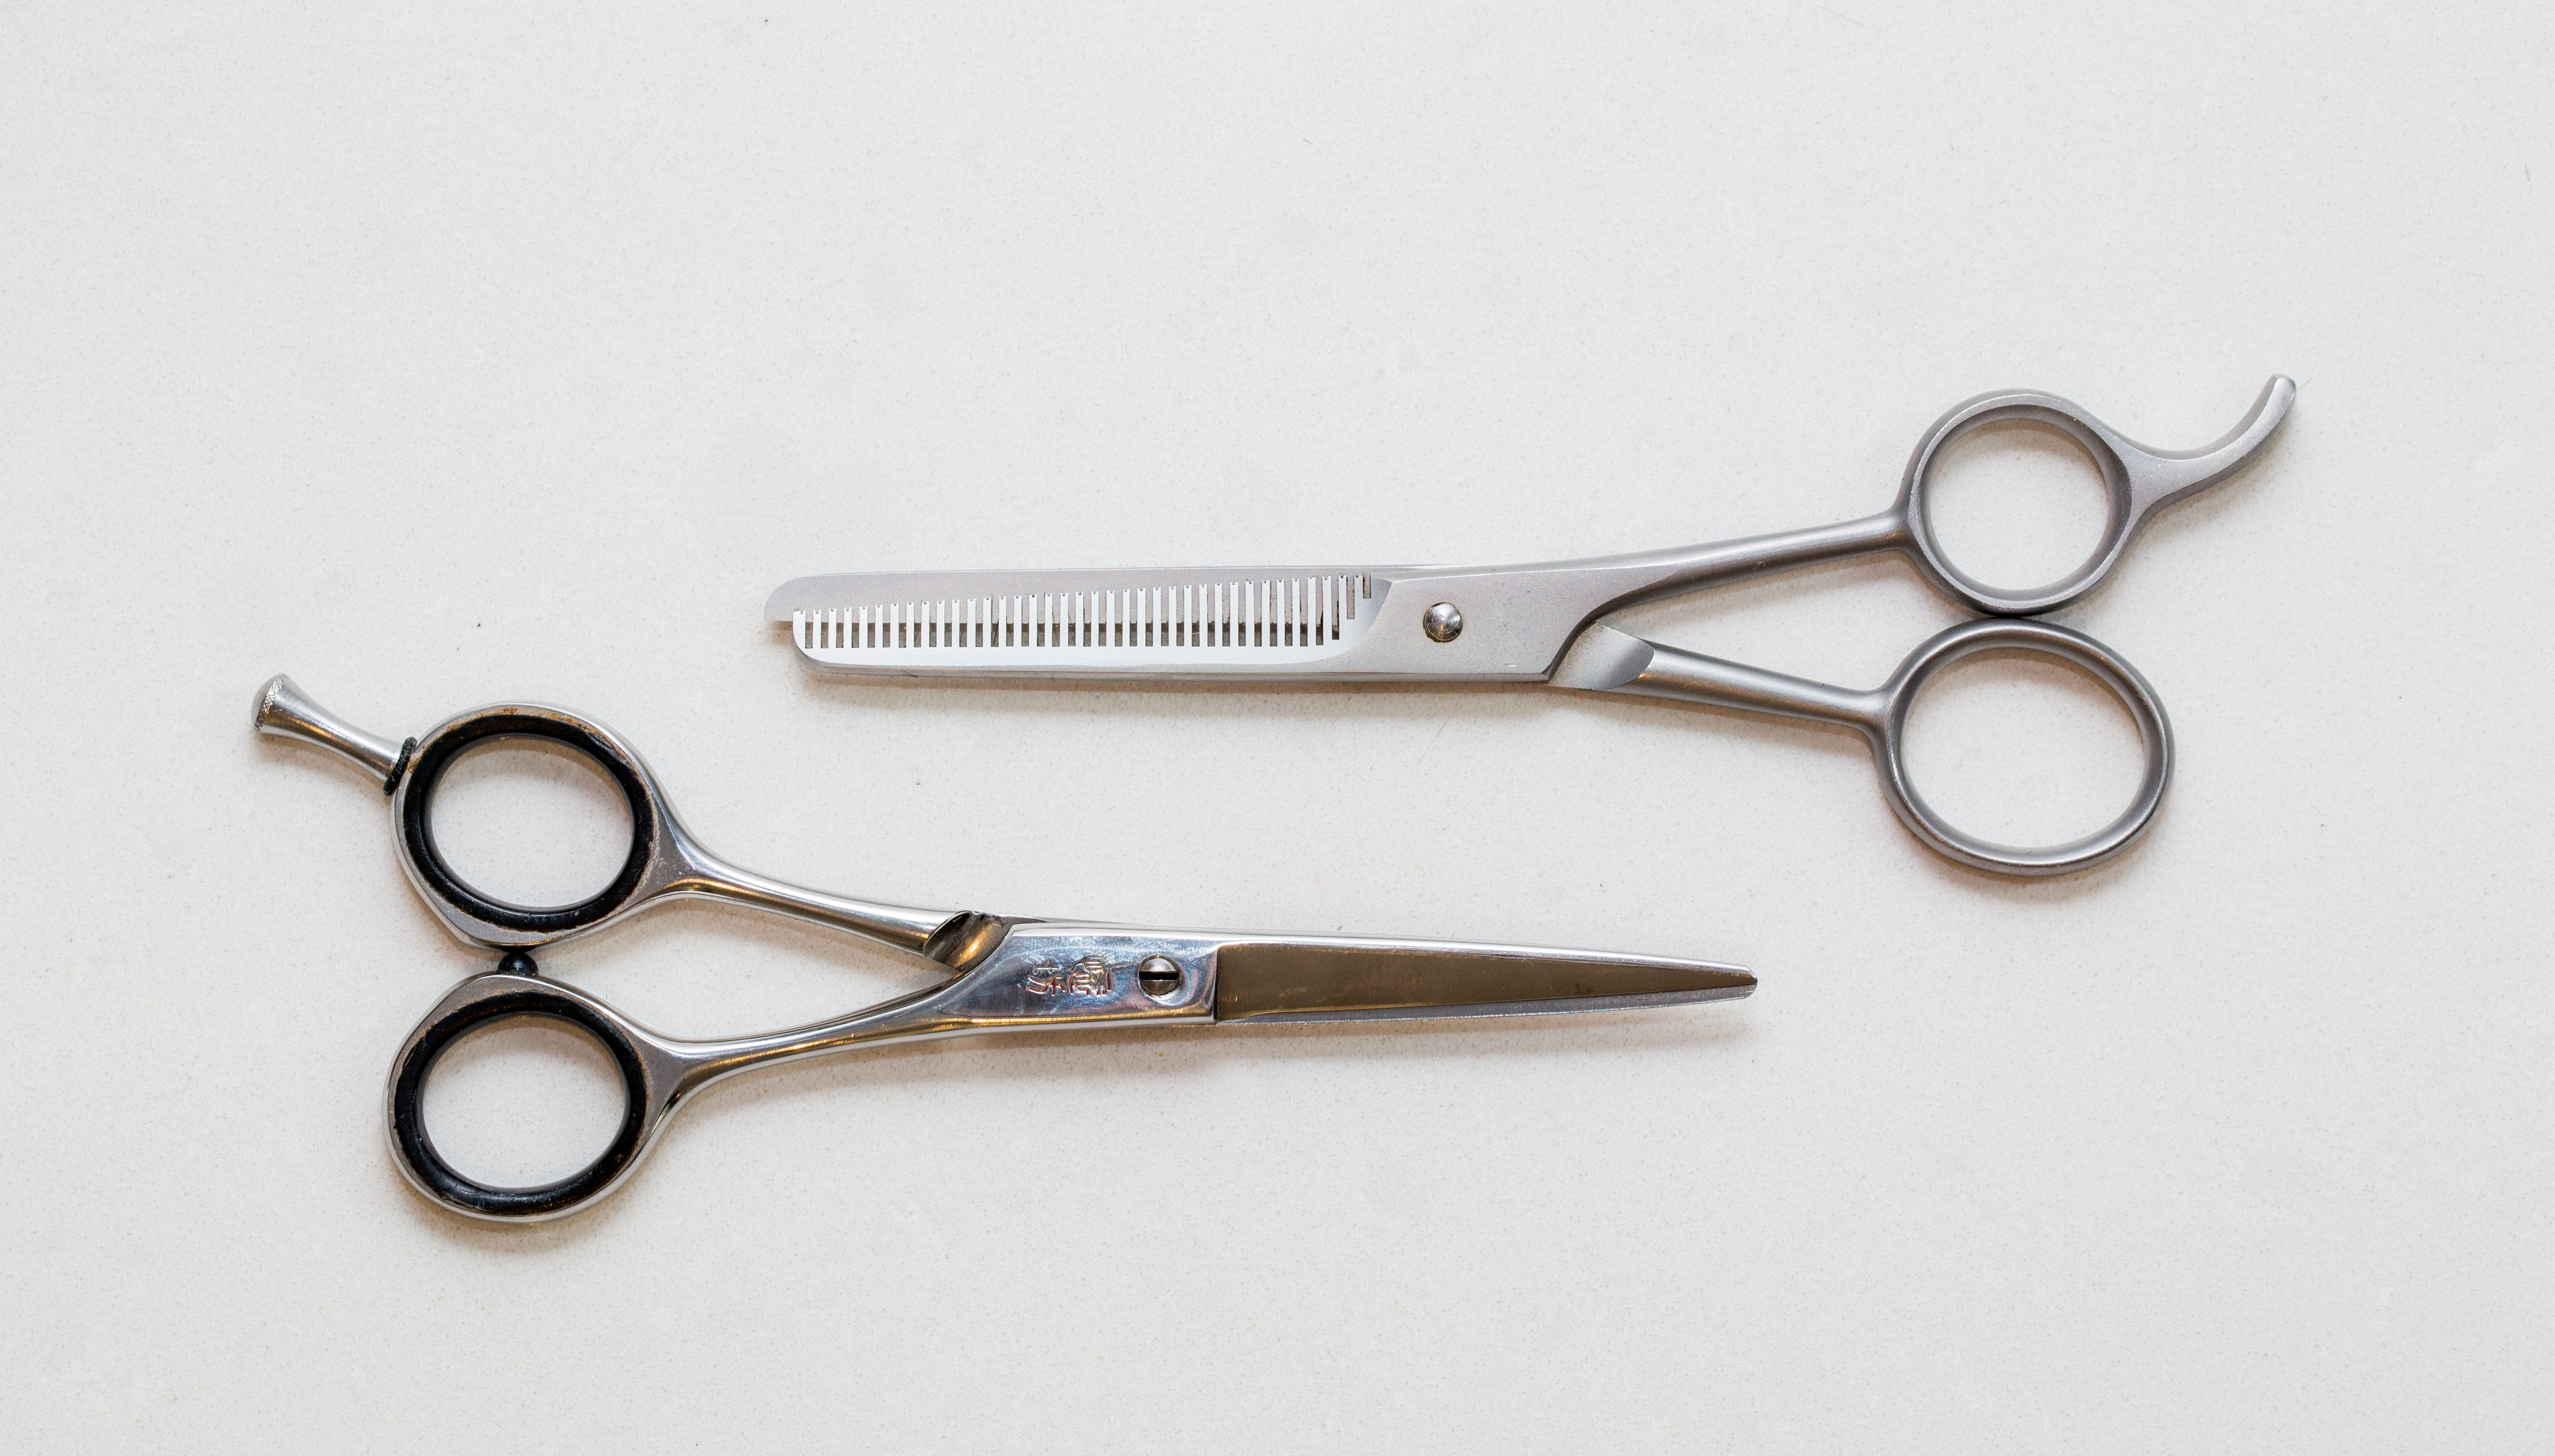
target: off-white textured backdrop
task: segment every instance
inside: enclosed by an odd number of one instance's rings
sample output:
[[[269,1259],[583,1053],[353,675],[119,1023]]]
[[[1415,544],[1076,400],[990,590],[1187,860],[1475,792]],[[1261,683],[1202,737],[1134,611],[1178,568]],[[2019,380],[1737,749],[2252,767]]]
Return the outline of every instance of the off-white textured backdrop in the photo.
[[[21,1450],[2515,1450],[2555,1425],[2547,658],[2552,21],[2544,8],[1838,4],[1706,7],[1060,7],[25,5],[0,18],[0,608],[7,624],[0,913],[0,1443]],[[2275,369],[2301,381],[2297,414],[2261,468],[2151,531],[2110,588],[2065,617],[2139,663],[2175,714],[2182,772],[2157,832],[2117,868],[2058,884],[2011,885],[1949,868],[1896,828],[1842,734],[1525,689],[1171,690],[861,685],[806,677],[758,611],[786,575],[865,567],[1527,558],[1641,548],[1842,519],[1883,505],[1919,430],[1974,391],[2047,388],[2167,448],[2215,438]],[[250,693],[273,670],[390,736],[501,696],[575,705],[640,745],[707,843],[758,869],[892,900],[1161,922],[1465,936],[1732,958],[1764,978],[1747,1004],[1559,1022],[956,1042],[789,1069],[709,1094],[606,1209],[532,1232],[462,1225],[409,1194],[382,1148],[379,1081],[397,1038],[478,956],[445,937],[398,875],[379,792],[313,754],[250,735]],[[888,955],[698,907],[553,951],[545,967],[670,1031],[704,1035],[813,1019],[916,980]],[[1927,705],[1926,782],[1981,830],[2083,828],[2126,782],[2127,727],[2068,678],[1989,665]],[[1696,649],[1865,684],[1956,612],[1895,563],[1858,563],[1640,612],[1638,626]],[[465,1057],[435,1104],[454,1142],[499,1170],[568,1156],[603,1093],[531,1036]],[[576,775],[544,760],[462,785],[453,839],[495,881],[572,889],[604,817]],[[2046,565],[2090,530],[2084,471],[2025,435],[1967,450],[1954,516],[1980,559]]]

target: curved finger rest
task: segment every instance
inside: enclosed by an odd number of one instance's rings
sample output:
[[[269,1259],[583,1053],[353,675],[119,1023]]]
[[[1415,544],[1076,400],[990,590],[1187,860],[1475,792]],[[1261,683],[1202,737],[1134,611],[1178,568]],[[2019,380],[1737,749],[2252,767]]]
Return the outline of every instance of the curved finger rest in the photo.
[[[2162,799],[2173,767],[2169,722],[2151,687],[2131,666],[2105,645],[2072,630],[2042,622],[1982,619],[1951,628],[1918,647],[1883,688],[1872,743],[1885,796],[1905,826],[1936,851],[1970,867],[2008,875],[2043,877],[2067,874],[2097,866],[2124,851],[2148,827]],[[2081,839],[2043,848],[2007,846],[1975,837],[1948,823],[1923,799],[1910,779],[1903,754],[1906,717],[1923,686],[1941,670],[1969,657],[1988,652],[2018,652],[2056,659],[2088,674],[2108,688],[2130,714],[2140,741],[2143,763],[2139,785],[2129,806],[2107,826]]]
[[[629,1175],[650,1148],[671,1105],[664,1073],[655,1068],[635,1030],[614,1011],[576,991],[540,978],[529,955],[509,954],[498,970],[470,978],[454,989],[413,1031],[394,1059],[386,1098],[391,1152],[408,1181],[424,1195],[454,1212],[483,1220],[534,1222],[569,1213],[607,1194]],[[543,1017],[568,1024],[595,1037],[610,1055],[623,1081],[624,1113],[611,1143],[595,1160],[566,1178],[532,1187],[498,1187],[476,1181],[451,1166],[436,1150],[425,1124],[422,1096],[438,1060],[462,1035],[494,1022]]]
[[[1907,466],[1895,512],[1918,562],[1939,587],[1974,610],[1997,616],[2031,616],[2057,610],[2089,594],[2111,573],[2130,543],[2156,511],[2230,477],[2249,464],[2282,425],[2296,394],[2294,382],[2277,374],[2268,381],[2243,420],[2221,439],[2196,451],[2160,451],[2135,443],[2064,398],[2032,391],[2008,391],[1979,396],[1946,413],[1920,441]],[[1938,539],[1932,515],[1932,490],[1943,452],[1961,436],[1988,425],[2017,421],[2037,424],[2067,434],[2089,455],[2103,479],[2107,508],[2103,535],[2078,568],[2054,583],[2022,590],[2002,589],[1968,575],[1949,559]]]
[[[493,946],[532,944],[598,925],[638,901],[662,842],[665,817],[646,771],[636,756],[599,725],[559,709],[514,703],[482,710],[439,725],[415,747],[406,777],[398,783],[394,801],[402,857],[420,891],[452,912],[444,917],[466,936]],[[448,771],[464,752],[488,742],[510,738],[551,741],[589,760],[613,782],[628,802],[632,838],[622,866],[605,889],[583,901],[560,907],[524,907],[500,900],[472,887],[452,870],[434,841],[430,805]]]

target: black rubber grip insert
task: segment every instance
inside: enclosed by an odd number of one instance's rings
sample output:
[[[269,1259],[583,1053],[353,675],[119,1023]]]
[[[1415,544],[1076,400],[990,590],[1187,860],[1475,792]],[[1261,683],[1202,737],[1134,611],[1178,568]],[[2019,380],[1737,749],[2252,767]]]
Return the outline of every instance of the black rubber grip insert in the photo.
[[[457,909],[485,922],[513,930],[557,934],[596,923],[621,908],[637,890],[657,835],[656,812],[636,765],[590,730],[573,722],[510,710],[498,710],[464,721],[436,735],[432,742],[416,752],[409,768],[410,785],[402,805],[400,828],[411,860],[431,891]],[[590,759],[613,779],[625,796],[631,816],[632,840],[627,858],[613,881],[595,896],[572,905],[552,908],[524,907],[486,897],[458,877],[441,856],[431,833],[429,805],[442,778],[459,754],[492,738],[546,738]]]
[[[646,1116],[644,1073],[636,1049],[616,1027],[579,1002],[553,994],[521,991],[484,999],[427,1028],[399,1066],[390,1105],[394,1148],[416,1177],[438,1198],[459,1207],[501,1218],[535,1218],[575,1206],[610,1185],[640,1154]],[[479,1183],[454,1170],[437,1153],[425,1127],[422,1105],[423,1091],[438,1059],[460,1036],[493,1021],[547,1017],[592,1032],[614,1058],[626,1093],[624,1115],[612,1143],[592,1163],[563,1179],[535,1187],[501,1188]],[[519,957],[509,957],[508,970]]]

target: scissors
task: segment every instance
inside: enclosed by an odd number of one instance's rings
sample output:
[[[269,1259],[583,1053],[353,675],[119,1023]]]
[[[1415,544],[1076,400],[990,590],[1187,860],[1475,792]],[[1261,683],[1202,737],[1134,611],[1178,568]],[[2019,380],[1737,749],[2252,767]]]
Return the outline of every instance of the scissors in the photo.
[[[1177,570],[1007,570],[803,576],[781,585],[766,607],[811,667],[866,675],[1063,678],[1509,681],[1663,698],[1843,726],[1868,741],[1886,802],[1926,846],[1973,869],[2017,876],[2055,876],[2091,868],[2122,852],[2148,827],[2169,782],[2173,752],[2167,718],[2151,687],[2122,656],[2079,631],[2031,619],[2070,606],[2098,587],[2156,512],[2234,475],[2256,456],[2284,421],[2296,393],[2291,379],[2273,375],[2241,423],[2214,445],[2166,452],[2137,444],[2063,398],[2025,390],[1983,394],[1952,409],[1921,437],[1888,510],[1841,524],[1682,548],[1564,561],[1495,566],[1349,566]],[[1909,778],[1902,748],[1908,711],[1925,683],[1950,665],[1987,651],[2040,655],[2081,669],[2118,696],[2139,733],[2144,764],[2136,794],[2116,820],[2082,839],[2047,847],[2004,846],[1959,830],[1926,803]],[[1918,646],[1881,686],[1865,691],[1833,686],[1647,642],[1596,620],[1638,602],[1880,550],[1905,555],[1937,590],[1985,617],[1952,627]],[[2063,579],[2027,590],[2003,590],[1965,573],[1944,554],[1932,514],[1933,479],[1945,448],[1972,429],[2009,420],[2049,426],[2072,438],[2099,467],[2109,505],[2103,536],[2087,558]]]
[[[1698,961],[1434,940],[1157,929],[912,908],[812,891],[739,869],[705,850],[680,823],[651,771],[616,733],[573,712],[526,702],[473,709],[402,743],[366,733],[323,709],[281,674],[262,687],[253,720],[259,732],[326,748],[379,781],[391,806],[398,858],[431,912],[463,942],[506,953],[494,970],[466,978],[430,1010],[396,1052],[387,1089],[388,1134],[395,1161],[418,1192],[456,1214],[508,1223],[547,1220],[587,1208],[623,1184],[688,1099],[711,1084],[754,1067],[890,1042],[989,1032],[1522,1015],[1655,1007],[1747,997],[1757,979],[1738,967]],[[735,1039],[679,1039],[647,1030],[593,996],[542,975],[528,950],[604,928],[660,902],[689,896],[748,906],[852,933],[931,963],[945,975],[940,984],[820,1024]],[[607,1050],[623,1083],[624,1112],[610,1146],[583,1169],[539,1187],[500,1187],[476,1181],[447,1163],[426,1133],[421,1098],[437,1060],[461,1035],[497,1021],[548,1018],[584,1031]],[[504,739],[545,740],[590,760],[621,791],[633,831],[625,861],[607,888],[574,905],[537,908],[509,904],[472,887],[455,874],[435,842],[430,804],[449,768],[470,749]]]

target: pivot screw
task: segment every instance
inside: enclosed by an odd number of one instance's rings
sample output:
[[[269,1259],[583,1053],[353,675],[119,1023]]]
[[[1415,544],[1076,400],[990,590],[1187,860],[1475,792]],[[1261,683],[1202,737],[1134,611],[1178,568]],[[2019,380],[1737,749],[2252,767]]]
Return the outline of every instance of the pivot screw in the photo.
[[[1179,965],[1168,958],[1156,955],[1144,959],[1139,968],[1138,977],[1141,988],[1150,996],[1157,1000],[1170,1000],[1178,994],[1182,979]]]
[[[1463,631],[1462,613],[1450,602],[1440,602],[1431,606],[1423,613],[1421,625],[1425,634],[1430,640],[1442,644],[1454,641]]]

